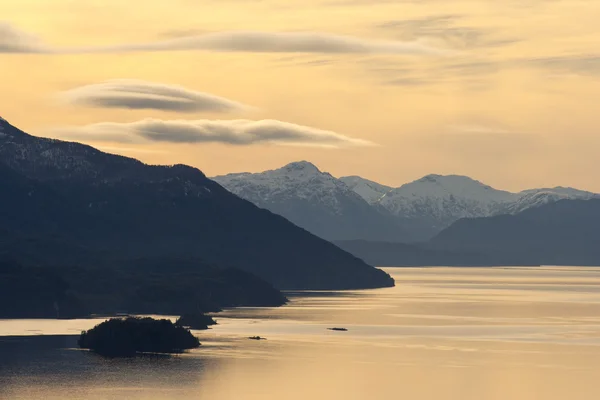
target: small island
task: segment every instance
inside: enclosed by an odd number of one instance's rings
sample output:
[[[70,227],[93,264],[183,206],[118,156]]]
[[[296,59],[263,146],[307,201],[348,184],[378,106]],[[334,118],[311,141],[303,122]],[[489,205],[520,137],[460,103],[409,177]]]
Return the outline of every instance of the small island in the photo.
[[[106,357],[132,357],[141,353],[161,353],[165,354],[180,353],[186,350],[197,348],[201,345],[199,341],[189,330],[166,319],[157,320],[152,318],[145,318],[129,317],[127,318],[114,318],[106,321],[87,331],[82,332],[78,342],[80,348],[87,349]]]
[[[183,315],[176,321],[176,325],[195,330],[206,330],[210,326],[218,324],[212,317],[205,315],[201,313],[189,313]]]

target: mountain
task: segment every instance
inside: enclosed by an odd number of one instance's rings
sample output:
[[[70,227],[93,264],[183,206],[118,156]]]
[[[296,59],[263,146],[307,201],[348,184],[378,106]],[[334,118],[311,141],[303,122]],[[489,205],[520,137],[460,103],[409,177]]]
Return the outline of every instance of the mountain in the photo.
[[[320,171],[315,165],[305,161],[288,164],[282,168],[253,174],[249,173],[231,174],[212,178],[233,193],[261,207],[283,216],[299,226],[327,240],[339,240],[365,238],[396,240],[406,240],[410,234],[393,218],[385,212],[378,211],[368,203],[345,183],[328,173]]]
[[[593,193],[565,187],[537,189],[516,193],[495,189],[470,177],[455,175],[429,175],[395,189],[357,176],[336,178],[330,174],[321,171],[314,165],[305,161],[288,164],[282,168],[258,173],[236,173],[212,178],[230,191],[260,207],[281,215],[303,228],[325,239],[335,241],[356,240],[417,243],[427,241],[459,219],[517,213],[535,207],[565,199],[589,199],[599,196]]]
[[[531,208],[537,207],[562,200],[576,199],[587,200],[600,197],[598,195],[590,192],[569,188],[558,187],[556,188],[549,188],[528,190],[518,193],[515,200],[500,207],[496,214],[516,214]]]
[[[376,203],[382,197],[394,188],[357,176],[347,176],[339,178],[339,180],[346,184],[348,187],[370,204]]]
[[[534,207],[564,199],[589,199],[597,196],[596,194],[569,188],[534,189],[518,193],[514,193],[496,189],[468,177],[455,175],[429,175],[390,191],[372,204],[403,220],[405,224],[411,228],[414,241],[421,241],[429,239],[454,222],[462,218],[484,217],[503,214],[513,214]]]
[[[367,241],[346,241],[334,242],[340,247],[374,265],[383,266],[482,266],[513,265],[517,266],[534,265],[569,265],[596,266],[600,264],[600,200],[594,198],[587,200],[576,200],[564,199],[539,205],[513,215],[501,215],[486,217],[460,219],[444,230],[428,242],[419,244],[409,244]],[[543,195],[543,191],[536,194]]]
[[[519,193],[521,196],[530,194],[543,193],[551,193],[562,196],[566,199],[590,199],[599,195],[591,192],[568,187],[558,186],[560,187],[548,188],[541,188],[535,189],[525,190]]]
[[[494,189],[480,182],[467,177],[454,175],[447,176],[435,175],[429,175],[390,191],[373,204],[380,209],[406,221],[413,233],[413,241],[422,241],[428,239],[458,219],[493,214],[498,207],[514,197],[511,193]]]
[[[282,217],[262,209],[234,195],[196,169],[185,165],[151,166],[130,158],[107,154],[86,145],[30,136],[1,119],[0,124],[0,186],[4,189],[0,201],[0,231],[9,232],[0,244],[16,242],[25,250],[29,248],[42,249],[54,246],[79,249],[98,256],[98,260],[88,260],[101,264],[110,264],[111,260],[170,257],[199,258],[210,264],[226,267],[234,267],[253,273],[282,289],[339,289],[383,287],[394,285],[391,277],[327,242],[297,227]],[[61,262],[74,256],[64,251],[49,252],[53,262]]]
[[[504,263],[513,265],[526,264],[559,265],[600,265],[600,199],[588,200],[562,200],[526,210],[515,215],[502,215],[482,218],[462,219],[456,222],[432,239],[430,243],[430,247],[441,250],[484,253]]]

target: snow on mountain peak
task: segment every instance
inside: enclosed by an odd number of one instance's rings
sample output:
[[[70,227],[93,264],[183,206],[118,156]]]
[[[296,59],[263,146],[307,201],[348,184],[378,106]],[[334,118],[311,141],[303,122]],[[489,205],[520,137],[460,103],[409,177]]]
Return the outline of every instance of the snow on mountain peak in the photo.
[[[348,176],[339,178],[339,180],[345,183],[348,187],[354,191],[370,204],[377,202],[378,200],[393,188],[358,176]]]
[[[439,175],[431,174],[412,182],[403,185],[387,194],[386,197],[401,195],[399,196],[423,197],[423,196],[440,198],[449,196],[453,196],[459,198],[468,198],[483,202],[496,202],[508,200],[514,195],[508,192],[494,189],[489,186],[482,183],[469,177],[457,175]]]
[[[285,199],[300,199],[327,205],[333,210],[339,210],[339,195],[348,196],[362,201],[358,195],[343,183],[328,173],[322,172],[312,163],[305,161],[291,163],[279,169],[265,171],[260,173],[252,173],[232,174],[211,178],[232,192],[256,204],[265,207],[276,202],[280,203]]]
[[[444,225],[461,218],[481,216],[490,214],[498,205],[513,199],[515,195],[508,192],[495,189],[469,177],[457,175],[443,175],[431,174],[390,191],[377,201],[377,205],[400,217],[409,218],[424,218],[435,221],[435,224]]]
[[[558,186],[553,188],[541,188],[535,189],[525,190],[519,193],[519,195],[524,196],[533,193],[542,193],[540,192],[560,194],[569,197],[584,198],[588,198],[597,197],[598,195],[594,193],[573,188],[569,187]]]
[[[393,190],[387,193],[373,204],[385,209],[398,217],[431,221],[432,227],[443,228],[461,218],[484,217],[501,214],[514,214],[530,208],[565,199],[589,199],[598,196],[592,193],[570,188],[559,187],[551,189],[536,189],[515,193],[496,189],[469,177],[457,175],[443,175],[431,174]]]
[[[481,182],[466,176],[458,175],[447,175],[429,174],[422,178],[405,185],[418,184],[423,184],[438,185],[439,187],[443,187],[449,190],[455,191],[465,189],[477,190],[482,189],[487,190],[492,189],[490,186],[486,185]]]
[[[313,164],[307,161],[297,161],[299,162],[294,162],[290,163],[280,169],[288,172],[299,171],[303,171],[311,173],[320,173],[321,171]]]

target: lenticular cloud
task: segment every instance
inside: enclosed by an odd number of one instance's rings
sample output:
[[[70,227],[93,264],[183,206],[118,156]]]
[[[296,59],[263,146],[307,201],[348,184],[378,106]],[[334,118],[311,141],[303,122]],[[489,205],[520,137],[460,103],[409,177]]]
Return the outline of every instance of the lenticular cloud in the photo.
[[[54,133],[76,139],[97,141],[131,143],[146,143],[153,142],[193,144],[202,143],[221,143],[239,146],[257,144],[288,145],[293,146],[313,146],[331,148],[353,147],[360,146],[374,146],[372,142],[347,136],[335,132],[274,120],[170,120],[146,119],[137,122],[125,123],[106,122],[77,127],[71,127],[55,129]]]
[[[128,79],[118,79],[83,86],[69,90],[60,94],[61,99],[71,104],[107,108],[148,109],[179,112],[183,113],[202,112],[213,112],[226,113],[248,111],[250,107],[228,99],[207,93],[191,90],[179,85],[173,85]]]
[[[274,32],[252,31],[226,31],[180,37],[175,39],[154,41],[139,43],[126,43],[107,46],[61,47],[49,46],[41,40],[6,23],[0,23],[0,53],[76,54],[81,53],[119,53],[169,51],[209,51],[232,52],[273,53],[309,53],[332,54],[378,54],[401,55],[440,55],[446,52],[415,41],[383,40],[342,35],[324,32]]]

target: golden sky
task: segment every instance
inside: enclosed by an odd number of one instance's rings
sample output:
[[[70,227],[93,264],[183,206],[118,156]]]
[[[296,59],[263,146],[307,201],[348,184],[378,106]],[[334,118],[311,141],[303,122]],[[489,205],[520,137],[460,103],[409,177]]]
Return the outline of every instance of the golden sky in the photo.
[[[431,173],[468,175],[499,188],[512,190],[560,185],[600,191],[600,117],[598,101],[600,97],[600,1],[593,0],[249,0],[1,0],[0,5],[0,115],[32,134],[83,141],[110,152],[128,155],[150,163],[186,163],[200,168],[208,175],[271,169],[293,161],[308,160],[337,176],[357,175],[395,186]]]

